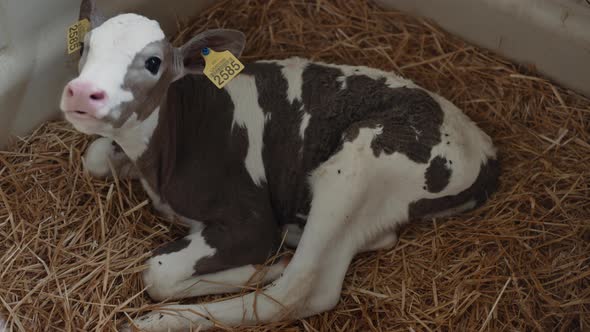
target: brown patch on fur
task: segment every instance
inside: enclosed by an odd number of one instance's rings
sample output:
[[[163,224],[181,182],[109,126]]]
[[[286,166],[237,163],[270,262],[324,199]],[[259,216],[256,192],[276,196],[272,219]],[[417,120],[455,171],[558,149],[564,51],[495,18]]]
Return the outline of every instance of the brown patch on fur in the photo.
[[[164,40],[149,43],[141,52],[137,53],[127,70],[122,88],[129,91],[133,94],[133,100],[121,104],[115,107],[120,110],[120,115],[116,120],[110,116],[106,116],[105,120],[113,124],[114,128],[120,128],[129,118],[135,112],[139,121],[146,119],[161,103],[165,95],[168,88],[178,73],[175,65],[175,51],[168,41]],[[154,82],[155,77],[150,72],[145,69],[145,61],[152,56],[156,56],[161,57],[162,62],[159,71],[160,75],[156,82]],[[159,52],[153,51],[158,48]]]
[[[218,89],[205,77],[190,75],[172,83],[160,112],[158,125],[146,152],[137,163],[151,187],[178,214],[191,219],[202,221],[206,225],[202,234],[208,245],[217,250],[213,256],[201,259],[195,265],[195,273],[201,275],[250,264],[263,263],[274,253],[279,244],[279,231],[268,200],[269,194],[265,185],[260,187],[254,184],[244,164],[248,148],[248,138],[246,129],[236,125],[232,129],[234,105],[228,93]]]
[[[431,160],[430,164],[426,171],[425,175],[426,183],[427,190],[432,193],[437,193],[443,191],[449,183],[452,171],[451,169],[447,167],[447,159],[441,156],[437,156]]]
[[[422,199],[410,204],[409,209],[409,215],[410,219],[416,219],[442,212],[462,205],[473,199],[476,203],[474,208],[479,206],[485,202],[497,189],[499,185],[499,178],[501,171],[499,162],[494,159],[488,159],[487,163],[482,165],[478,176],[475,182],[467,189],[457,195],[449,196],[433,199]]]
[[[191,240],[184,238],[177,240],[167,244],[153,251],[153,256],[157,256],[165,254],[168,254],[180,251],[186,248],[190,245],[191,241]]]
[[[282,224],[305,224],[296,214],[308,214],[312,199],[308,182],[309,174],[341,149],[343,140],[353,140],[358,134],[358,130],[365,127],[382,128],[382,132],[370,145],[377,157],[382,153],[390,154],[397,151],[403,153],[416,162],[427,163],[433,146],[440,143],[440,129],[443,119],[443,113],[440,107],[429,94],[420,89],[404,88],[390,88],[385,83],[385,79],[372,79],[364,75],[353,75],[345,78],[345,89],[341,89],[343,74],[340,69],[311,63],[303,71],[302,100],[289,103],[287,97],[288,83],[281,73],[281,65],[271,63],[251,64],[244,73],[255,74],[261,108],[267,113],[273,114],[265,129],[263,155],[273,208],[278,221]],[[303,142],[299,134],[302,116],[306,113],[311,115]]]
[[[264,144],[262,153],[269,193],[268,198],[271,203],[276,220],[282,225],[288,223],[301,222],[295,216],[301,205],[309,200],[308,185],[306,178],[306,171],[302,166],[304,162],[303,158],[309,155],[302,151],[303,142],[299,134],[299,129],[302,119],[303,113],[301,101],[296,100],[292,103],[288,102],[287,95],[288,84],[281,71],[282,66],[274,63],[254,63],[246,66],[244,74],[254,76],[257,89],[259,94],[258,102],[265,114],[272,114],[265,127],[263,139]]]

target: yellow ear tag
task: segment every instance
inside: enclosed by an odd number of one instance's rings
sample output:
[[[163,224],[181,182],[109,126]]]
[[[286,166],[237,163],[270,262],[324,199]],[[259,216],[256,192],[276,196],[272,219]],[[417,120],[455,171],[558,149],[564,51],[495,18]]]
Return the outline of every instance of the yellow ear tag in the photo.
[[[202,48],[202,54],[205,60],[205,64],[204,73],[219,89],[223,88],[226,84],[234,78],[244,69],[244,65],[229,51],[217,52],[209,48]]]
[[[90,23],[87,19],[83,19],[70,26],[67,31],[67,51],[69,55],[79,50],[82,46],[83,41],[86,34],[90,29]]]

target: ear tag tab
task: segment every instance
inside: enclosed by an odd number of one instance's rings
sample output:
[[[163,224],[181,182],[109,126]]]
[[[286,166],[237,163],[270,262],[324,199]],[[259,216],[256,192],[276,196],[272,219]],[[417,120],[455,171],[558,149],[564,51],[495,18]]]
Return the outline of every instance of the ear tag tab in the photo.
[[[81,49],[84,38],[86,34],[90,29],[90,23],[87,19],[83,19],[70,26],[67,31],[67,51],[69,55]]]
[[[205,60],[205,66],[204,73],[219,89],[223,88],[226,84],[234,78],[244,69],[244,65],[229,51],[217,52],[209,48],[203,48],[201,52]]]

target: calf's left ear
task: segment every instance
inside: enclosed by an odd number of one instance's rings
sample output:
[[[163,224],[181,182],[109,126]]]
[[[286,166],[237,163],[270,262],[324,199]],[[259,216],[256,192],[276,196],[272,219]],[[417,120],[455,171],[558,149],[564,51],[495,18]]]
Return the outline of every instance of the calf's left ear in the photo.
[[[246,38],[244,34],[238,30],[224,29],[207,30],[195,36],[177,50],[177,56],[182,63],[177,63],[183,67],[178,69],[178,78],[188,74],[202,74],[205,66],[205,62],[201,52],[203,48],[209,48],[217,52],[230,51],[234,56],[239,57],[244,50]]]
[[[96,0],[82,0],[80,5],[79,16],[79,20],[87,19],[91,25],[91,29],[97,28],[99,26],[106,20],[99,11],[96,6]]]

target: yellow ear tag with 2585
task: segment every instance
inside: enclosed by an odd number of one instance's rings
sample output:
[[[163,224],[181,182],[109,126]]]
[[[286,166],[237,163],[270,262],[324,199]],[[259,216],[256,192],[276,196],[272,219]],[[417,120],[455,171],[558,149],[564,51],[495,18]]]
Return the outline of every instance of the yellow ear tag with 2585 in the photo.
[[[204,73],[219,89],[223,88],[226,84],[234,78],[244,69],[244,65],[229,51],[217,52],[209,48],[203,48],[201,52],[205,60],[205,64]]]
[[[82,46],[83,41],[86,34],[90,29],[90,23],[88,19],[84,19],[79,21],[68,27],[67,34],[67,51],[69,55],[79,50]]]

